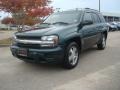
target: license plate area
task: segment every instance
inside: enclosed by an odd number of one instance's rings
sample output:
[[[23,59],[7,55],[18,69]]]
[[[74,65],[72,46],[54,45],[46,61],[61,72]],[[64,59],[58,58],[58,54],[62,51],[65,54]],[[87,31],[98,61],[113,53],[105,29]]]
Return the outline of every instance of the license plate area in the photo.
[[[23,48],[18,49],[18,52],[17,52],[19,56],[22,56],[27,57],[28,55],[28,50]]]

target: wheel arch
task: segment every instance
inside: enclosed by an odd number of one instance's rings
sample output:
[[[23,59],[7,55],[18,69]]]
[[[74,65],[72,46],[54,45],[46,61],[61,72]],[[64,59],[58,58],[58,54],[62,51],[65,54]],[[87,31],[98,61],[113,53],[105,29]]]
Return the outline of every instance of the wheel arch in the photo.
[[[105,31],[103,33],[105,36],[107,40],[108,33],[109,32]]]
[[[77,36],[76,37],[72,37],[67,40],[66,43],[66,47],[68,45],[72,42],[76,42],[78,45],[81,51],[82,47],[82,41],[81,37]]]

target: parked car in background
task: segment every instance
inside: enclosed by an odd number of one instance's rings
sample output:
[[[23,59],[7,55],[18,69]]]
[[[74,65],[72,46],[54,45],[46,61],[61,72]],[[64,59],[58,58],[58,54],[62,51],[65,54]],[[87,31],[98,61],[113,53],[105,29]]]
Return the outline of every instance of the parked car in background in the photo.
[[[108,27],[109,27],[109,31],[117,31],[118,29],[117,25],[111,22],[112,23],[107,23]]]
[[[10,25],[10,29],[13,30],[17,30],[17,25]]]
[[[16,27],[12,25],[10,25],[0,24],[0,30],[17,30],[17,27]]]
[[[118,22],[117,25],[118,30],[120,30],[120,22]]]
[[[32,26],[24,25],[18,25],[18,30],[22,31],[26,31],[32,28],[30,27]]]
[[[24,25],[23,28],[23,30],[29,30],[31,27],[32,26]]]
[[[59,12],[57,12],[51,15],[42,23],[38,25],[34,25],[38,28],[34,28],[34,30],[26,31],[22,32],[18,32],[14,35],[14,39],[13,43],[11,47],[11,51],[13,55],[14,56],[26,62],[30,62],[51,63],[58,63],[62,64],[65,68],[70,69],[76,67],[79,61],[79,58],[80,52],[93,46],[93,45],[97,45],[97,48],[100,50],[104,50],[106,47],[106,43],[108,32],[108,27],[106,23],[104,18],[100,12],[92,9],[79,9],[81,10],[76,9],[78,10],[74,10]]]
[[[8,26],[4,24],[0,24],[0,30],[8,30]]]

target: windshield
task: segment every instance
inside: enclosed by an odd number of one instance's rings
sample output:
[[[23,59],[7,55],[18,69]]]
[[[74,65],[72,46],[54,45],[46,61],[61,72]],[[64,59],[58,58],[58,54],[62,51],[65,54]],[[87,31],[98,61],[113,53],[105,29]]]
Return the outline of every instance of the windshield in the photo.
[[[59,13],[61,12],[53,14],[46,19],[43,23],[55,24],[59,23],[60,25],[60,23],[65,24],[70,24],[77,23],[79,21],[80,13],[78,12],[71,12],[61,13],[63,12]]]

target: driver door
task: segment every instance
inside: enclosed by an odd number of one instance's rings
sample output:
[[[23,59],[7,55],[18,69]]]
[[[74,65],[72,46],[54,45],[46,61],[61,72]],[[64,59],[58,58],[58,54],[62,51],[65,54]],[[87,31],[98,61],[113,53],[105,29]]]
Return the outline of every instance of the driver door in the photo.
[[[95,28],[96,29],[94,24],[89,24],[91,25],[84,25],[82,29],[83,39],[82,43],[83,41],[83,49],[89,48],[89,47],[93,46],[96,42],[96,34],[95,30],[96,32]],[[93,22],[93,18],[92,17],[91,12],[85,12],[85,14],[84,14],[82,22],[89,21]]]

